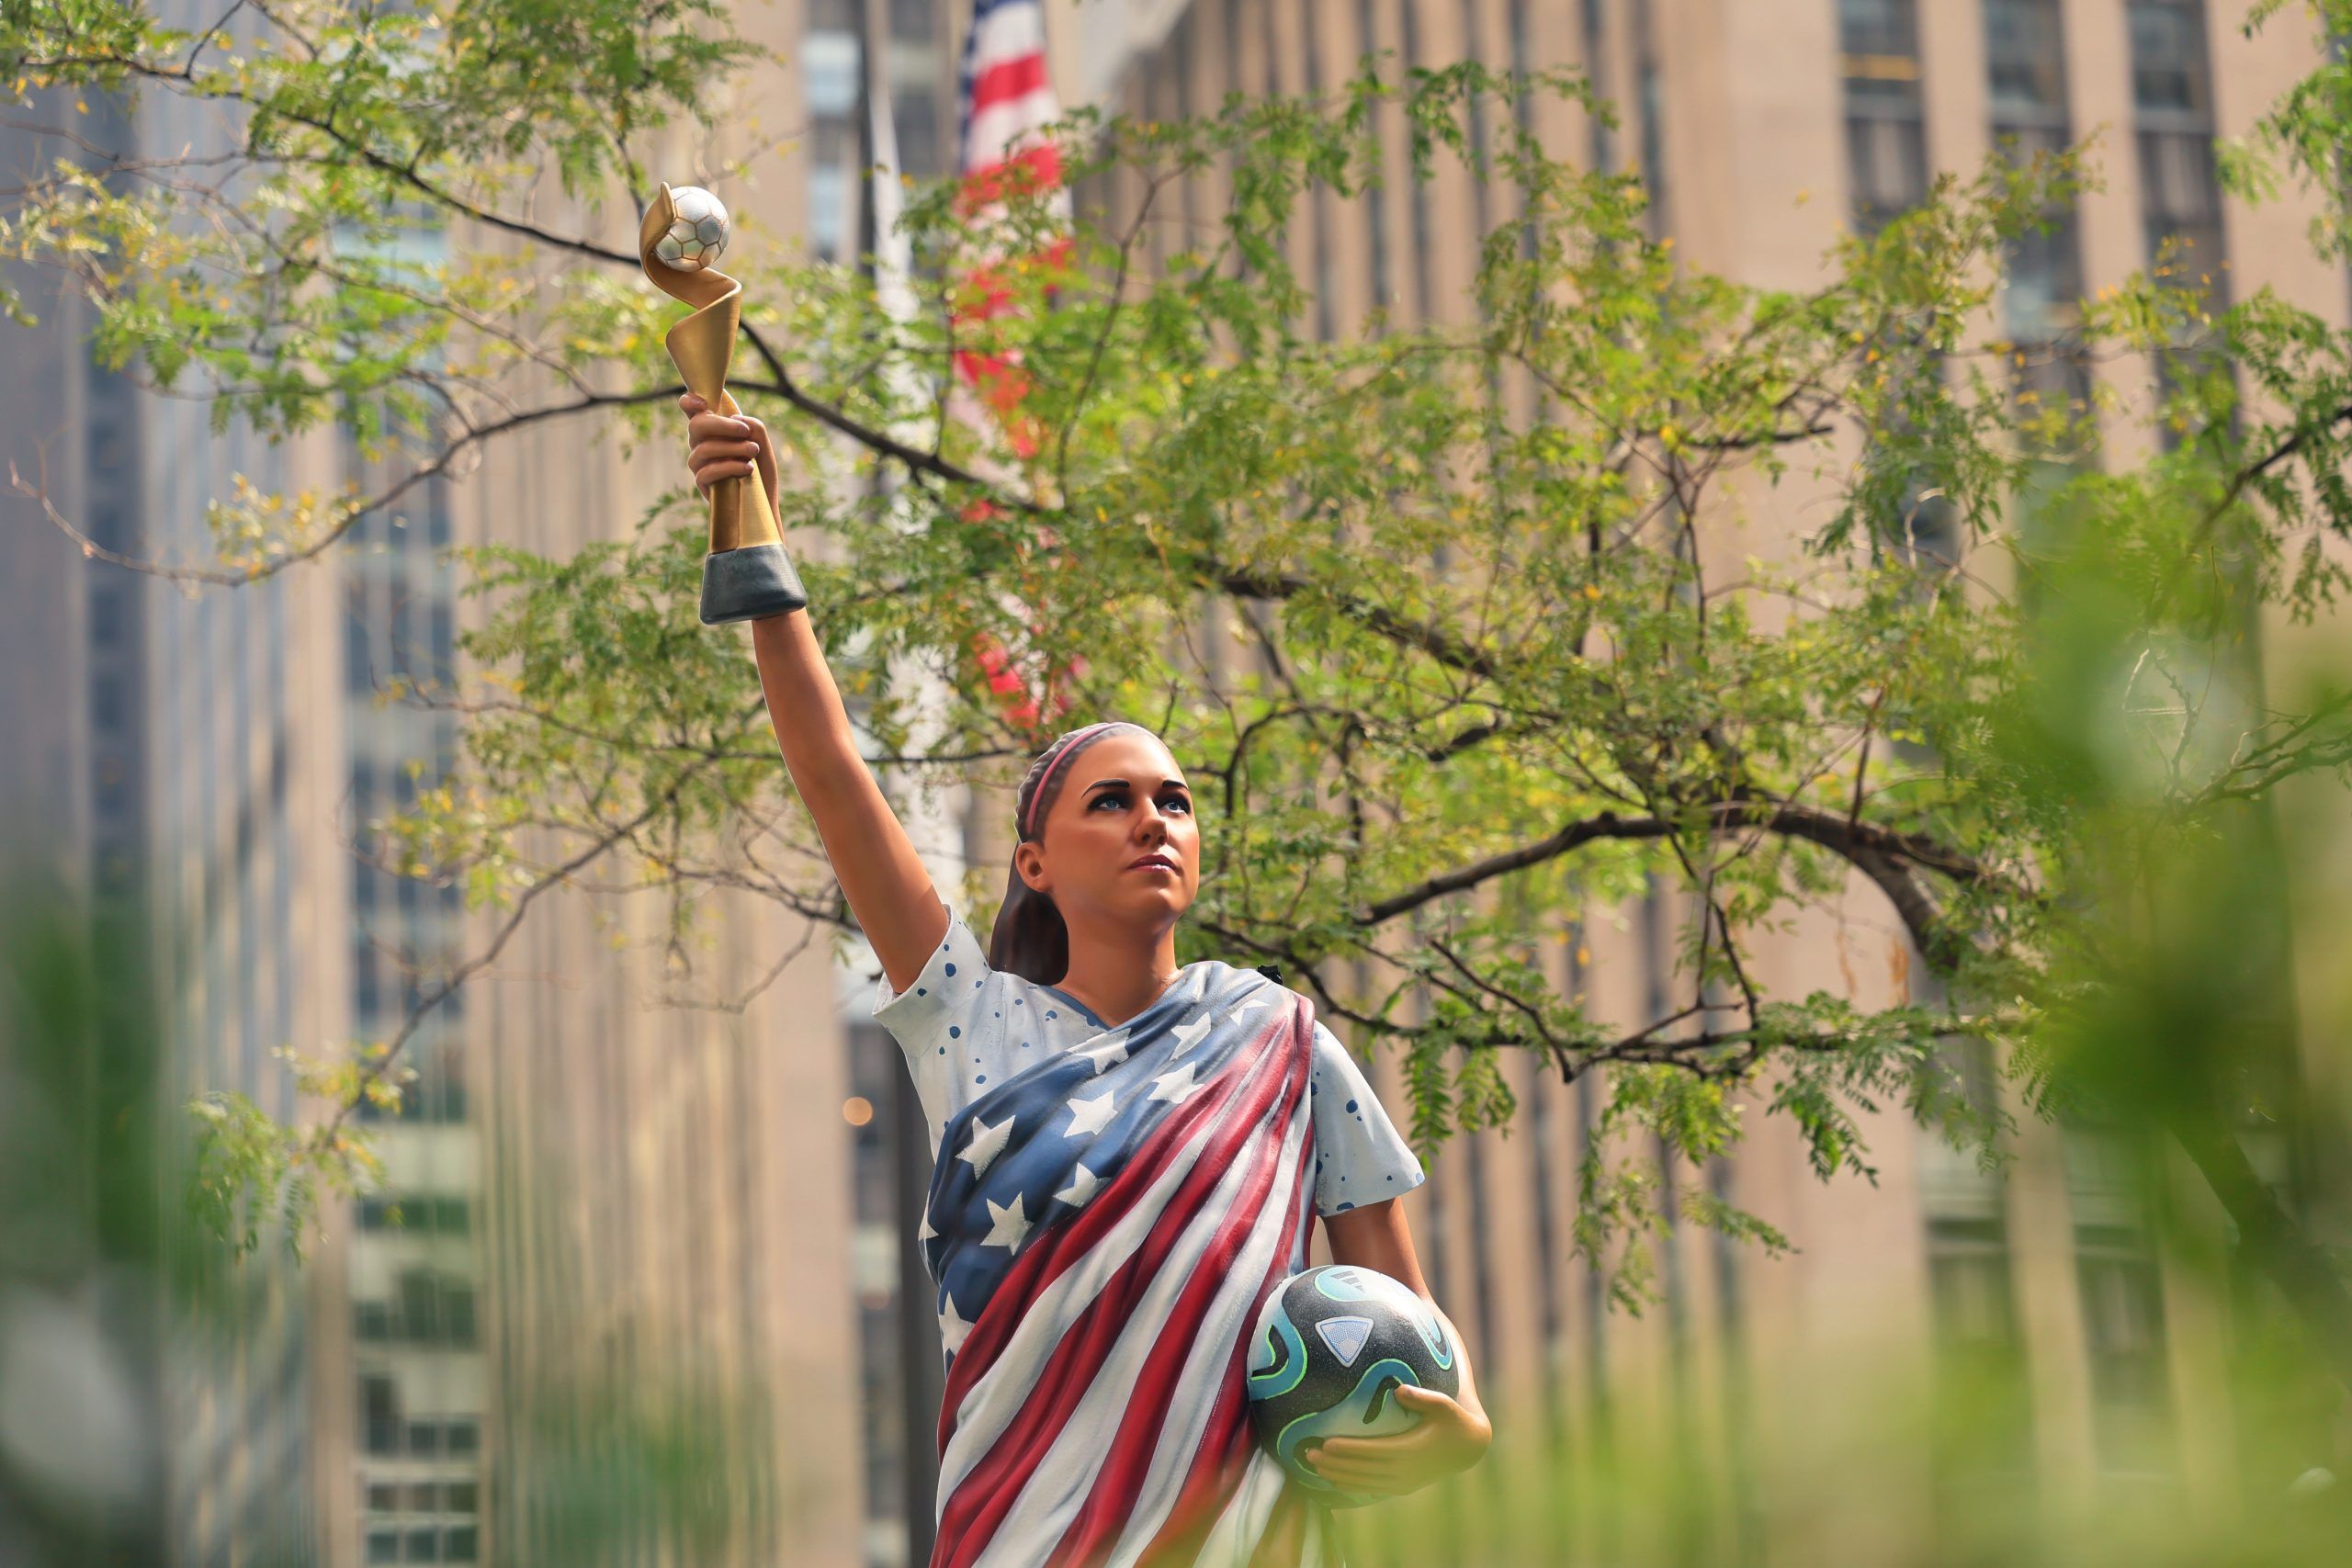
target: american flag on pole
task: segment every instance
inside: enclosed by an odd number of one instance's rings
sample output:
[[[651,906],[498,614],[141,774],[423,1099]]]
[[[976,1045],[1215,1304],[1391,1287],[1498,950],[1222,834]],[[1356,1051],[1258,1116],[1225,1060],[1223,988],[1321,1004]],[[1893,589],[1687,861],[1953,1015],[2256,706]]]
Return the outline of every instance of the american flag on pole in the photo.
[[[1060,113],[1047,73],[1042,0],[977,0],[960,68],[958,145],[962,210],[984,227],[1012,195],[1032,191],[1047,196],[1050,210],[1067,220],[1070,210],[1058,150],[1044,130]],[[950,401],[957,418],[985,432],[992,423],[1017,457],[1035,457],[1042,435],[1022,408],[1031,383],[1016,352],[983,344],[958,347],[952,355],[956,386]],[[1048,721],[1040,709],[1040,697],[1058,717],[1069,705],[1059,681],[1083,671],[1083,660],[1074,660],[1068,671],[1047,671],[1042,693],[1030,692],[1011,654],[994,637],[983,633],[975,649],[981,669],[1015,725],[1032,732]],[[983,332],[1014,307],[1004,269],[1017,265],[1057,266],[1069,251],[1065,240],[1029,258],[984,257],[968,274],[952,319],[959,342]],[[967,521],[987,518],[989,503],[978,502],[967,511]]]
[[[1178,1563],[1235,1568],[1263,1561],[1325,1568],[1333,1562],[1323,1513],[1284,1488],[1284,1472],[1255,1438],[1247,1404],[1246,1342],[1262,1302],[1305,1263],[1313,1215],[1312,1003],[1251,971],[1202,962],[1141,1013],[1074,1049],[1045,1055],[966,1104],[944,1123],[920,1238],[938,1295],[949,1359],[939,1427],[938,1529],[930,1568],[1069,1568]]]

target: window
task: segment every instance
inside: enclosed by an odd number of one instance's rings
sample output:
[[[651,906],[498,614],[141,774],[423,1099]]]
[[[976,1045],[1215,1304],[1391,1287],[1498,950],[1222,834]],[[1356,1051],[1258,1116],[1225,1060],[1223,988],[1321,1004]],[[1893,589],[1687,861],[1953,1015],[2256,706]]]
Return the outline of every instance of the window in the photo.
[[[929,41],[933,38],[935,25],[935,0],[889,0],[889,29],[894,38],[918,42]]]
[[[2212,143],[2214,125],[2211,73],[2204,36],[2206,15],[2201,0],[2129,0],[2135,132],[2147,263],[2157,280],[2206,292],[2214,310],[2227,304],[2224,234]],[[2161,393],[2168,397],[2196,363],[2177,353],[2158,357]],[[2166,419],[2157,428],[2165,450],[2175,448],[2188,433]]]
[[[2149,1199],[2156,1168],[2144,1143],[2129,1131],[2073,1117],[2063,1124],[2063,1151],[2075,1235],[2076,1268],[2086,1356],[2091,1371],[2095,1448],[2099,1467],[2111,1477],[2151,1477],[2169,1472],[2173,1464],[2161,1280],[2153,1241]]]
[[[2011,1266],[2003,1215],[1996,1210],[1975,1217],[1936,1216],[1928,1222],[1928,1258],[1935,1348],[1936,1400],[1929,1450],[1941,1507],[1966,1511],[1991,1487],[2006,1491],[2033,1484],[2031,1396],[2023,1366]]]
[[[1648,199],[1645,220],[1652,238],[1661,237],[1668,212],[1668,174],[1666,159],[1660,73],[1653,40],[1650,0],[1633,0],[1632,12],[1636,78],[1635,96],[1640,122],[1638,128],[1641,178]]]
[[[411,1529],[407,1531],[403,1561],[410,1562],[435,1562],[441,1560],[439,1549],[439,1532],[437,1528],[428,1526]]]
[[[367,1559],[369,1563],[394,1563],[400,1561],[401,1536],[396,1529],[372,1529],[367,1535]]]
[[[2170,1468],[2169,1402],[2161,1283],[2157,1264],[2143,1233],[2088,1227],[2077,1231],[2077,1270],[2092,1383],[2095,1445],[2100,1468],[2110,1475],[2142,1476],[2165,1473]]]
[[[409,1452],[415,1457],[437,1457],[441,1450],[441,1427],[437,1423],[427,1421],[414,1421],[408,1425]]]
[[[930,91],[911,86],[895,95],[892,105],[900,169],[917,179],[931,177],[941,172],[943,134],[937,101]]]
[[[119,583],[93,584],[88,592],[89,635],[93,645],[109,649],[120,643],[129,621],[129,588]]]
[[[1851,209],[1856,229],[1869,234],[1925,196],[1928,183],[1923,88],[1914,0],[1840,0],[1839,13]]]
[[[2021,166],[2039,154],[2059,152],[2072,142],[2065,84],[2065,61],[2059,0],[1986,0],[1984,15],[1993,134]],[[2041,344],[2074,326],[2082,285],[2072,208],[2051,211],[2051,231],[2021,236],[2011,259],[2005,306],[2009,335],[2022,344]]]
[[[375,1454],[394,1454],[400,1450],[401,1426],[396,1390],[390,1376],[370,1373],[360,1379],[361,1417],[367,1450]]]
[[[479,1428],[477,1421],[470,1417],[456,1417],[447,1423],[447,1452],[451,1458],[470,1457],[479,1450]]]
[[[396,1512],[399,1507],[399,1490],[396,1484],[378,1483],[367,1486],[368,1506],[371,1512]]]
[[[2204,23],[2202,0],[2131,0],[2129,17],[2134,106],[2143,117],[2152,114],[2178,116],[2184,119],[2211,119],[2211,83],[2205,68]]]
[[[811,30],[804,35],[799,51],[807,111],[810,117],[847,118],[854,115],[860,95],[860,47],[854,31]]]
[[[1606,12],[1604,0],[1583,0],[1582,16],[1584,62],[1587,73],[1605,97],[1606,86],[1603,76],[1606,50]],[[1616,159],[1611,130],[1600,116],[1589,117],[1590,152],[1594,171],[1601,173],[1612,172]],[[1371,47],[1367,37],[1365,48]]]
[[[443,1294],[444,1325],[447,1344],[456,1348],[473,1348],[477,1343],[477,1334],[474,1293],[469,1284],[455,1281],[446,1281]]]
[[[471,1525],[450,1528],[445,1534],[443,1561],[450,1562],[469,1563],[477,1562],[478,1547],[478,1528]]]

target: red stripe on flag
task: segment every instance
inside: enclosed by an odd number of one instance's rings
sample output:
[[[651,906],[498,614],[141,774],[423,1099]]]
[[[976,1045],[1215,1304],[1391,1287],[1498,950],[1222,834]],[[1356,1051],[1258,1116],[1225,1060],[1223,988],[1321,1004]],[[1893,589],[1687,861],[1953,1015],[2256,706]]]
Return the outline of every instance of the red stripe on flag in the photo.
[[[1179,1236],[1247,1143],[1268,1101],[1283,1087],[1284,1075],[1259,1073],[1266,1085],[1240,1111],[1227,1111],[1237,1123],[1229,1135],[1216,1135],[1136,1253],[1120,1266],[1057,1343],[1034,1386],[1025,1391],[1019,1414],[944,1503],[933,1568],[966,1568],[985,1550],[1107,1360]],[[943,1431],[961,1400],[958,1377],[974,1345],[969,1337],[950,1368],[951,1386],[943,1404]],[[1012,1318],[1013,1312],[995,1310],[1012,1282],[1008,1278],[981,1317]],[[1129,1197],[1152,1179],[1146,1171],[1130,1187]],[[1082,1212],[1091,1215],[1108,1195],[1108,1189]],[[999,1339],[1010,1338],[1001,1321]],[[985,1349],[991,1359],[1001,1345]]]
[[[1223,1095],[1204,1092],[1174,1109],[1083,1209],[1050,1231],[1015,1259],[952,1361],[943,1396],[939,1435],[943,1452],[955,1429],[955,1412],[1012,1334],[1017,1314],[989,1314],[996,1301],[1010,1292],[1012,1300],[1028,1302],[1046,1290],[1114,1228],[1125,1208],[1150,1187],[1166,1161],[1172,1158],[1198,1124],[1253,1089],[1276,1034],[1272,1025],[1247,1056],[1238,1056],[1221,1076],[1236,1079]],[[1246,1124],[1219,1134],[1225,1157],[1229,1158],[1248,1135]],[[1221,1144],[1214,1139],[1190,1178],[1213,1164]]]
[[[1015,56],[983,69],[973,81],[967,117],[971,118],[1000,103],[1019,97],[1048,86],[1046,60],[1041,51]]]
[[[1048,1568],[1093,1562],[1116,1542],[1135,1507],[1195,1340],[1274,1183],[1279,1151],[1250,1172],[1242,1195],[1189,1279],[1137,1380],[1125,1419],[1114,1436],[1081,1509],[1047,1561]],[[1223,1456],[1250,1438],[1249,1422],[1239,1401],[1246,1362],[1246,1354],[1229,1357],[1219,1375],[1219,1387],[1204,1436],[1204,1445]],[[1285,1261],[1295,1220],[1295,1184],[1275,1259]],[[1213,1463],[1206,1476],[1195,1465],[1179,1496],[1196,1495],[1204,1479],[1214,1486],[1219,1479]],[[1261,1296],[1253,1295],[1250,1316],[1238,1330],[1237,1348],[1243,1348]],[[1296,1071],[1303,1080],[1306,1065],[1302,1058]],[[1194,1522],[1187,1514],[1180,1529]]]
[[[1136,1252],[1122,1264],[1059,1341],[1013,1421],[943,1505],[933,1568],[966,1568],[982,1552],[1100,1371],[1191,1218],[1207,1200],[1278,1099],[1286,1117],[1303,1096],[1307,1056],[1295,1052],[1295,1071],[1267,1073],[1262,1066],[1278,1059],[1271,1029],[1254,1056],[1233,1071],[1248,1074],[1216,1106],[1204,1105],[1204,1095],[1176,1110],[1086,1209],[1047,1235],[1045,1245],[1017,1259],[953,1359],[942,1405],[939,1450],[944,1454],[954,1433],[954,1414],[1010,1339],[1020,1310],[1113,1229],[1124,1206],[1147,1190],[1168,1158],[1205,1118],[1218,1117],[1221,1123]],[[1172,1321],[1167,1331],[1190,1341]]]
[[[1149,1541],[1139,1562],[1193,1562],[1238,1484],[1256,1449],[1255,1431],[1248,1411],[1248,1346],[1245,1338],[1243,1351],[1229,1361],[1205,1431],[1182,1489],[1160,1531]],[[1246,1320],[1253,1327],[1266,1300],[1290,1275],[1293,1253],[1286,1238],[1297,1235],[1309,1188],[1314,1150],[1313,1130],[1310,1122],[1287,1208],[1283,1246],[1277,1249],[1252,1298]],[[1312,1248],[1311,1219],[1309,1227],[1300,1257]]]

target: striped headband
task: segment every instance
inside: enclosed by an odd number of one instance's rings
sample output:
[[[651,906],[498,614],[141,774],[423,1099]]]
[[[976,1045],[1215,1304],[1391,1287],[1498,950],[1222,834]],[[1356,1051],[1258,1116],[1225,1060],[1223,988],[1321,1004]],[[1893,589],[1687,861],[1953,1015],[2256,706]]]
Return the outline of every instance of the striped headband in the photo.
[[[1030,799],[1027,824],[1016,823],[1020,838],[1025,841],[1034,837],[1035,818],[1049,799],[1055,778],[1068,761],[1102,732],[1117,728],[1134,728],[1150,734],[1144,727],[1128,721],[1108,720],[1091,725],[1076,732],[1062,750],[1046,768]]]

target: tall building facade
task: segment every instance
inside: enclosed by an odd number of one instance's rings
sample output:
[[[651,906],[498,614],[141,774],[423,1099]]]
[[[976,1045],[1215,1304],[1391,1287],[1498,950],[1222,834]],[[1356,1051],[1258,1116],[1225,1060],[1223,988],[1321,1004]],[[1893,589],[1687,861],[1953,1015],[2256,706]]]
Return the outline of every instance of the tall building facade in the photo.
[[[681,1402],[729,1456],[720,1518],[639,1519],[649,1562],[665,1551],[713,1564],[898,1564],[928,1557],[940,1345],[931,1313],[900,1314],[900,1300],[928,1295],[912,1237],[929,1150],[895,1043],[868,1021],[876,970],[863,944],[836,964],[826,931],[752,897],[711,897],[718,943],[685,987],[662,983],[658,908],[566,892],[539,901],[501,963],[515,978],[479,988],[465,1026],[483,1168],[484,1350],[491,1371],[484,1562],[544,1561],[563,1540],[558,1509],[536,1478],[560,1472],[589,1427],[545,1397],[568,1384],[652,1390]],[[869,249],[875,107],[885,106],[899,171],[920,179],[944,169],[954,128],[958,9],[944,0],[795,0],[738,14],[737,27],[780,55],[736,82],[735,125],[793,129],[788,141],[657,140],[642,153],[654,178],[714,185],[761,233],[817,261],[854,266]],[[628,456],[560,421],[500,445],[452,494],[458,538],[521,546],[559,558],[631,530],[655,499],[684,483],[683,417],[663,409],[664,434]],[[616,191],[584,211],[549,185],[538,194],[543,222],[627,250],[646,192]],[[963,826],[952,807],[944,818],[911,812],[910,825],[943,887],[960,882]],[[453,246],[499,248],[502,235],[459,230]],[[744,627],[702,631],[745,645]],[[643,374],[669,375],[655,348]]]
[[[93,315],[72,282],[49,270],[16,268],[11,275],[40,324],[0,329],[0,450],[83,541],[60,529],[37,500],[0,494],[0,618],[9,654],[0,671],[0,800],[13,870],[138,912],[138,927],[109,957],[137,979],[120,992],[153,1003],[162,1035],[159,1137],[187,1134],[187,1102],[206,1093],[242,1092],[281,1119],[298,1116],[291,1077],[273,1054],[288,1044],[313,1053],[348,1033],[339,929],[347,905],[346,858],[331,827],[342,784],[343,716],[334,693],[335,604],[324,574],[293,574],[244,589],[193,592],[105,558],[202,565],[213,556],[206,507],[242,473],[266,491],[328,484],[334,467],[331,445],[311,438],[271,444],[240,423],[216,434],[200,402],[154,395],[137,367],[107,367],[89,349]],[[332,1244],[301,1269],[288,1263],[272,1239],[220,1279],[241,1307],[222,1321],[175,1319],[155,1348],[154,1427],[164,1437],[154,1538],[174,1562],[209,1568],[288,1560],[306,1551],[333,1506],[331,1476],[350,1449],[323,1391],[334,1375],[338,1257]],[[0,132],[0,167],[11,186],[48,179],[60,159],[130,183],[120,164],[217,145],[220,121],[172,102],[147,102],[134,117],[121,98],[88,94],[85,113],[65,94],[48,94]],[[167,21],[199,27],[192,8],[166,6]]]
[[[1698,1171],[1659,1158],[1663,1189],[1699,1182],[1781,1225],[1799,1250],[1778,1261],[1668,1214],[1657,1308],[1638,1318],[1604,1312],[1600,1278],[1570,1251],[1574,1172],[1603,1092],[1589,1074],[1566,1086],[1526,1059],[1505,1064],[1521,1111],[1513,1129],[1450,1142],[1408,1205],[1432,1287],[1469,1338],[1505,1435],[1545,1433],[1577,1451],[1602,1452],[1634,1423],[1665,1421],[1713,1495],[1714,1540],[1601,1540],[1586,1521],[1560,1521],[1585,1546],[1746,1559],[1775,1462],[1817,1462],[1833,1440],[1801,1418],[1926,1359],[1996,1407],[1967,1450],[1927,1433],[1915,1451],[1838,1453],[1860,1484],[1908,1508],[1965,1508],[1983,1487],[2032,1480],[2052,1503],[2165,1487],[2219,1500],[2233,1486],[2219,1371],[2226,1311],[2157,1247],[2132,1176],[2154,1161],[2183,1179],[2177,1155],[2100,1126],[2042,1122],[1989,1062],[1953,1046],[1973,1096],[2017,1117],[2014,1166],[1993,1178],[1896,1112],[1864,1119],[1881,1177],[1817,1181],[1788,1128],[1754,1116],[1743,1152]],[[2213,173],[2212,137],[2238,133],[2318,57],[2314,40],[2278,23],[2248,40],[2228,0],[1587,0],[1539,6],[1496,0],[1133,0],[1062,7],[1055,61],[1069,97],[1157,119],[1205,111],[1230,92],[1327,93],[1373,51],[1407,68],[1476,59],[1501,69],[1583,68],[1621,113],[1615,128],[1541,97],[1515,108],[1556,157],[1644,177],[1653,227],[1689,265],[1772,288],[1813,288],[1839,231],[1868,232],[1924,197],[1937,170],[1970,170],[1997,146],[2021,158],[2105,125],[2104,181],[2021,247],[1999,306],[2020,395],[2078,396],[2103,377],[2135,408],[2150,395],[2125,367],[2092,367],[2062,351],[2077,298],[2165,258],[2239,298],[2265,283],[2340,324],[2344,282],[2289,236],[2308,213],[2225,200]],[[1290,241],[1323,335],[1351,334],[1375,308],[1402,324],[1472,321],[1475,245],[1512,197],[1443,170],[1427,186],[1397,178],[1349,204],[1313,196]],[[1687,899],[1661,886],[1645,900],[1531,935],[1563,987],[1616,1023],[1645,1025],[1689,998],[1671,970]],[[1833,988],[1868,1008],[1930,998],[1936,983],[1867,888],[1754,945],[1772,995]],[[1715,548],[1786,558],[1813,492],[1788,479],[1746,507],[1758,521]],[[1167,200],[1155,260],[1198,239],[1223,199],[1215,169]],[[1495,1478],[1474,1473],[1445,1485],[1474,1557]],[[1911,547],[1958,559],[1957,525],[1928,497],[1917,506]],[[2128,459],[2149,437],[2118,419],[2103,449]],[[1385,1562],[1376,1529],[1352,1539],[1350,1561]],[[1767,1469],[1745,1473],[1734,1433],[1760,1445]],[[1851,1551],[1871,1544],[1858,1521],[1826,1527]],[[1392,1061],[1373,1068],[1384,1096],[1405,1096]]]

